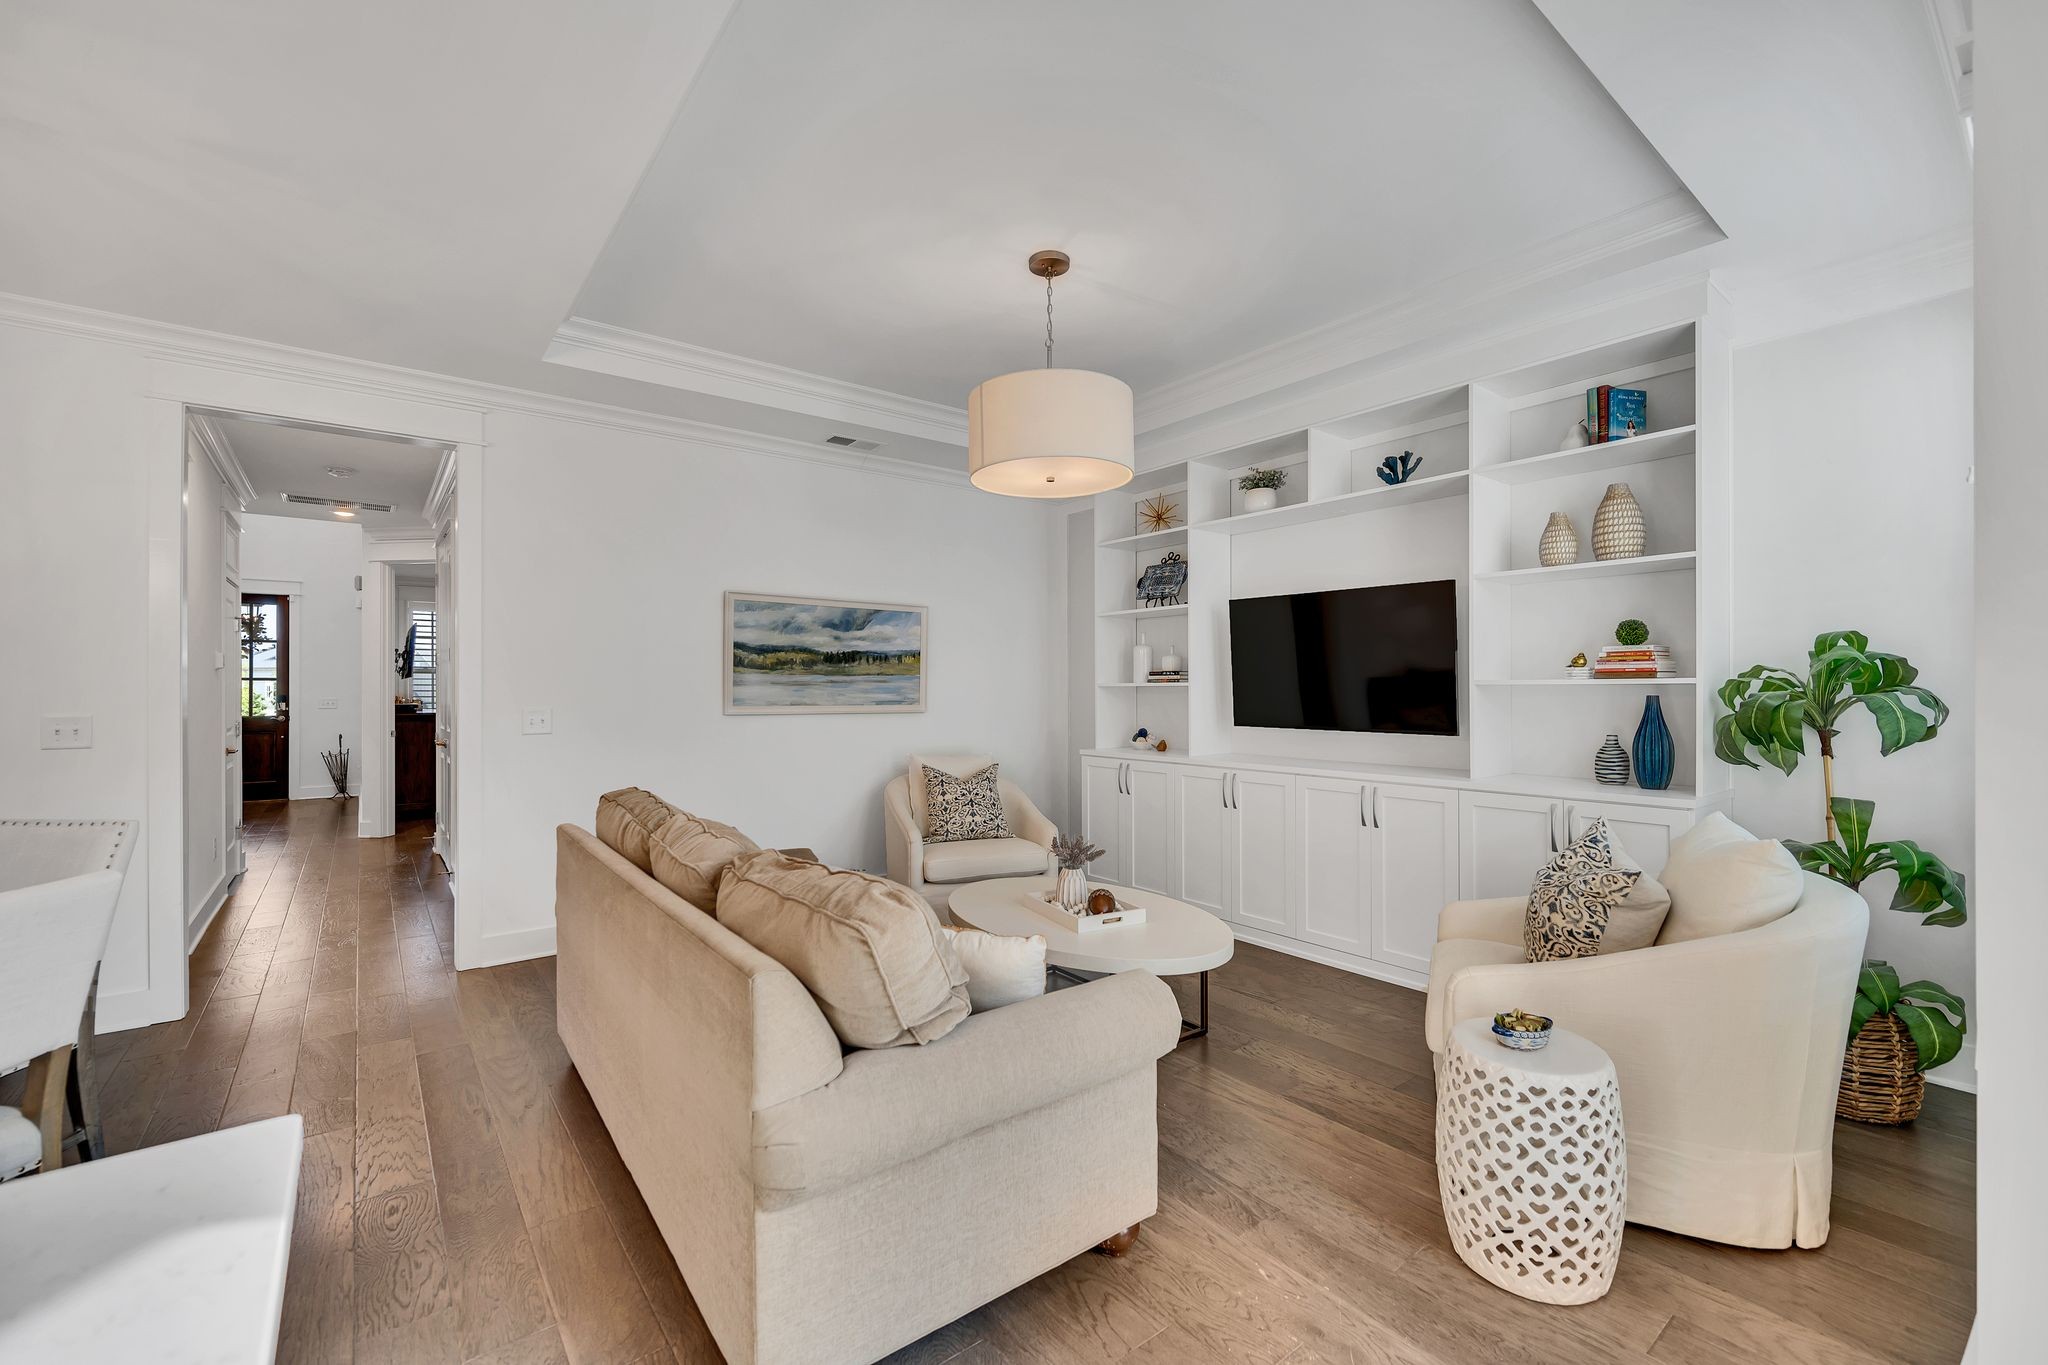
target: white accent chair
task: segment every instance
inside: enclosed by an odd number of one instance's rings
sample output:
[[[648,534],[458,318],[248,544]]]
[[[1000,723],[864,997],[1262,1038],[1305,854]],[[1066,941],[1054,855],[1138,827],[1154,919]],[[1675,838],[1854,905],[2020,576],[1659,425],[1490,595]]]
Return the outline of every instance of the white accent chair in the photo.
[[[1835,1105],[1855,985],[1868,926],[1868,907],[1856,891],[1806,872],[1803,893],[1792,911],[1761,927],[1586,958],[1538,963],[1525,962],[1523,897],[1451,903],[1442,911],[1430,974],[1425,1023],[1428,1046],[1440,1056],[1455,1024],[1518,1007],[1544,1015],[1597,1044],[1611,1056],[1620,1080],[1628,1159],[1627,1221],[1716,1242],[1754,1248],[1818,1247],[1828,1238]]]
[[[23,1110],[0,1106],[0,1180],[61,1164],[67,1090],[74,1046],[92,1031],[87,1009],[135,839],[132,822],[71,820],[0,820],[0,1072],[30,1068]],[[87,1123],[86,1104],[80,1103],[80,1122]],[[90,1102],[88,1083],[79,1088]]]
[[[922,771],[925,765],[963,778],[997,761],[983,754],[911,755],[907,774],[893,778],[884,791],[884,829],[888,876],[923,896],[948,924],[948,904],[953,887],[966,883],[1052,871],[1055,863],[1050,848],[1058,830],[1012,782],[998,775],[998,784],[1010,838],[926,843],[926,794]]]

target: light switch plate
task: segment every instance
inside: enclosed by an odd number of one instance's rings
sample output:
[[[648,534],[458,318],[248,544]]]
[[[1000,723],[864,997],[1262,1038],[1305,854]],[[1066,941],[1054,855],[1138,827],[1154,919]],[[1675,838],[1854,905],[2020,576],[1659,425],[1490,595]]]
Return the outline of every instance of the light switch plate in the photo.
[[[59,749],[84,749],[93,747],[93,718],[89,716],[45,716],[41,722],[41,747],[46,750]]]
[[[318,699],[317,705],[317,709],[324,710],[334,710],[338,709],[338,703],[337,699],[329,698]]]
[[[523,733],[527,735],[544,735],[552,733],[551,710],[542,708],[528,708],[524,715]]]

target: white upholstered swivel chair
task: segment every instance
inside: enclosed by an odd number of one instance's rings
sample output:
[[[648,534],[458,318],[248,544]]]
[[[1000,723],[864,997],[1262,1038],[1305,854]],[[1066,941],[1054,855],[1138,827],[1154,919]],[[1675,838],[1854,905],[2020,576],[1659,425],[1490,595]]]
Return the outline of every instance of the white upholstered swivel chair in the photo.
[[[1050,847],[1058,829],[1015,784],[997,775],[1009,838],[930,843],[925,839],[926,817],[922,769],[926,764],[956,776],[967,776],[997,761],[983,754],[912,755],[908,773],[892,779],[884,791],[884,830],[888,877],[921,894],[946,921],[951,890],[963,883],[1048,872],[1054,866]]]
[[[132,822],[69,820],[0,820],[0,1072],[30,1067],[23,1111],[0,1106],[0,1179],[60,1164],[67,1080],[93,980],[107,942],[137,827]]]

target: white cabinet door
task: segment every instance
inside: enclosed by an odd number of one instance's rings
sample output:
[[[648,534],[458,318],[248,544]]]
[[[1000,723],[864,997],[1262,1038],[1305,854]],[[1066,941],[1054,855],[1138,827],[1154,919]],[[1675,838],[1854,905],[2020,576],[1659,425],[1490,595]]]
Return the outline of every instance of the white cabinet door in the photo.
[[[1176,770],[1177,841],[1180,849],[1180,899],[1229,920],[1232,916],[1229,900],[1229,847],[1234,833],[1233,818],[1227,804],[1229,775],[1221,769],[1183,768]]]
[[[1234,772],[1230,775],[1231,797],[1236,829],[1231,885],[1234,919],[1241,924],[1291,936],[1296,934],[1289,877],[1295,777],[1285,774]]]
[[[1566,822],[1570,838],[1575,839],[1583,835],[1594,819],[1605,818],[1612,838],[1653,878],[1661,876],[1672,840],[1690,828],[1694,822],[1693,812],[1619,803],[1574,801],[1566,805]]]
[[[1084,759],[1083,822],[1084,837],[1104,850],[1104,855],[1089,867],[1090,878],[1113,884],[1123,884],[1127,870],[1128,835],[1126,831],[1127,814],[1124,792],[1124,772],[1127,765],[1121,761],[1092,757]]]
[[[1462,864],[1461,896],[1468,900],[1528,894],[1536,874],[1558,849],[1558,832],[1562,817],[1560,802],[1547,798],[1466,791],[1460,795]]]
[[[1459,798],[1455,790],[1377,784],[1370,793],[1377,848],[1371,889],[1372,921],[1371,956],[1378,961],[1424,973],[1428,972],[1440,911],[1446,903],[1459,898]]]
[[[1297,809],[1295,855],[1299,934],[1305,940],[1361,956],[1371,955],[1369,909],[1373,879],[1373,849],[1368,808],[1369,788],[1364,783],[1312,776],[1296,777]]]
[[[1170,896],[1177,895],[1178,876],[1174,806],[1177,789],[1172,765],[1129,763],[1125,769],[1127,874],[1129,885]]]

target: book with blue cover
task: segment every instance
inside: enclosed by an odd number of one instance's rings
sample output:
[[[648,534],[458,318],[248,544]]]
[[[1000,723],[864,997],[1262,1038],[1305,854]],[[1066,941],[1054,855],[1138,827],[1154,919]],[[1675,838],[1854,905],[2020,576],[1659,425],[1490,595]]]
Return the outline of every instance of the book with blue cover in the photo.
[[[1646,394],[1645,390],[1614,387],[1603,391],[1606,401],[1605,419],[1603,423],[1605,441],[1615,441],[1641,434],[1647,429],[1646,412]]]

